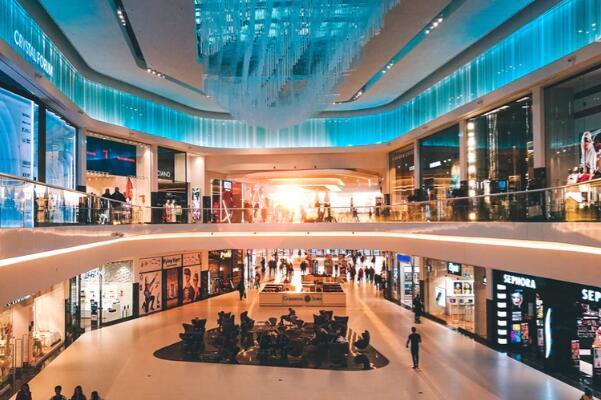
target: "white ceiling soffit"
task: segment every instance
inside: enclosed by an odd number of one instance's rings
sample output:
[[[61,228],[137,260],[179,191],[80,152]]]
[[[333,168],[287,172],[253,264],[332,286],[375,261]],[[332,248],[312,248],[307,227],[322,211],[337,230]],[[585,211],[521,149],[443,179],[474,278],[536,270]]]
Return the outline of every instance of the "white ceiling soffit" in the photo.
[[[458,9],[404,58],[393,66],[390,71],[356,101],[344,104],[330,106],[329,111],[355,110],[379,106],[391,102],[441,67],[531,3],[531,0],[467,0]],[[375,57],[371,50],[371,41],[365,52],[365,56],[354,69],[364,75],[370,77],[383,67],[389,59],[407,43],[405,27],[409,26],[412,32],[418,15],[407,11],[406,15],[400,15],[392,24],[387,17],[383,32],[377,38],[372,40],[379,48],[388,48],[387,53],[393,53],[387,58],[366,65],[368,57]],[[343,86],[345,97],[340,96],[337,101],[349,99],[369,78],[355,82],[355,71],[353,71]],[[412,10],[418,7],[426,9],[421,1],[404,2],[406,7]],[[435,15],[426,14],[431,18],[426,20],[419,29],[423,28]],[[393,11],[401,14],[400,6]],[[347,90],[352,86],[356,91]],[[423,12],[432,12],[429,8]],[[444,5],[437,10],[443,10]],[[393,35],[388,31],[395,31]]]
[[[197,59],[196,39],[194,21],[194,4],[193,0],[136,0],[123,0],[123,4],[145,59],[149,67],[168,75],[172,76],[194,87],[202,89],[202,68]]]
[[[90,67],[100,73],[199,110],[223,112],[221,108],[201,94],[150,74],[136,65],[109,0],[38,0]],[[331,111],[357,110],[384,104],[392,101],[427,77],[485,35],[499,26],[529,3],[530,0],[466,0],[445,22],[395,66],[357,101],[330,107]],[[193,0],[122,0],[133,29],[148,66],[195,87],[201,88],[202,67],[198,64],[194,28]],[[403,0],[387,17],[382,32],[369,42],[362,58],[358,60],[339,88],[339,100],[346,100],[368,80],[422,28],[448,4],[450,0]]]
[[[215,112],[224,112],[209,99],[196,92],[184,88],[176,84],[147,73],[136,64],[111,5],[108,0],[38,0],[89,66],[97,72],[157,94],[196,109]],[[200,69],[196,59],[196,49],[187,47],[190,43],[195,44],[194,28],[184,36],[180,19],[171,22],[167,17],[159,18],[158,14],[168,14],[172,19],[176,13],[182,19],[189,18],[193,27],[193,13],[189,14],[183,9],[166,5],[186,3],[182,0],[170,0],[169,2],[158,0],[133,1],[133,10],[140,10],[142,3],[157,19],[146,18],[150,25],[138,28],[136,23],[131,23],[143,52],[149,51],[150,59],[146,60],[150,66],[158,68],[164,66],[173,69],[175,77],[195,87],[199,88]],[[173,31],[169,37],[152,46],[153,37],[147,37],[154,29],[156,37],[160,36],[159,32]],[[192,51],[185,62],[182,56],[187,51]],[[133,17],[138,21],[139,12],[135,12]],[[196,80],[188,79],[196,75]],[[190,9],[194,3],[190,0]],[[126,7],[130,4],[125,0]]]
[[[420,1],[402,0],[386,15],[381,32],[370,40],[364,49],[361,58],[355,62],[345,81],[339,85],[337,100],[342,101],[349,99],[403,47],[416,35],[420,32],[425,25],[437,16],[440,12],[448,4],[450,0],[438,0]]]

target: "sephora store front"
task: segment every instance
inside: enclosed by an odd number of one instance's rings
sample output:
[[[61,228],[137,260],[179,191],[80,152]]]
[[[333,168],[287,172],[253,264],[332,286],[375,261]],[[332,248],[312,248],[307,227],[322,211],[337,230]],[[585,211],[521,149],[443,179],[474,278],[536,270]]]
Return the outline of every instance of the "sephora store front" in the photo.
[[[601,390],[601,288],[591,287],[573,283],[494,270],[494,303],[495,311],[491,316],[494,320],[494,330],[497,344],[515,358],[552,374],[561,379],[577,385],[593,386],[597,390]]]

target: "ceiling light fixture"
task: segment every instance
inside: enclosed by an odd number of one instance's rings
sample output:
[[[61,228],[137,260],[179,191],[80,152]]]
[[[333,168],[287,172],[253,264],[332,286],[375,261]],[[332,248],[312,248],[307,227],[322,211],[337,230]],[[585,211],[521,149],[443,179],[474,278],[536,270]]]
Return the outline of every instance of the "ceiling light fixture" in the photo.
[[[198,56],[206,75],[204,83],[205,90],[220,105],[236,118],[257,126],[276,129],[292,126],[303,122],[325,108],[335,100],[335,89],[369,40],[380,31],[385,14],[401,0],[366,1],[362,0],[300,0],[285,2],[225,0],[194,0]]]

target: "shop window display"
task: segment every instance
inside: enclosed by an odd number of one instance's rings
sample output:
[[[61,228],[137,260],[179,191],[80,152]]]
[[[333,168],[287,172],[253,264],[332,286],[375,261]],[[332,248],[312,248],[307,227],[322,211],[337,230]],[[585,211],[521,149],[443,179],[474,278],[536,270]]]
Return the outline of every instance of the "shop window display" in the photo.
[[[146,222],[150,220],[150,211],[146,208],[150,205],[151,189],[150,183],[151,153],[150,146],[144,144],[93,134],[87,134],[87,161],[86,184],[87,192],[101,196],[108,190],[110,195],[114,195],[116,187],[122,192],[129,206],[111,209],[103,209],[99,215],[94,215],[92,219],[100,223],[109,223],[113,221],[117,222],[121,219],[132,219],[132,222]],[[89,204],[91,209],[102,209],[101,204]]]
[[[557,373],[562,377],[601,389],[601,288],[592,287],[566,282],[496,270],[494,274],[495,319],[496,339],[497,344],[506,348],[510,354],[519,359],[525,359],[539,368]]]
[[[475,332],[475,324],[476,302],[474,288],[474,271],[475,267],[441,260],[423,259],[426,266],[426,275],[425,284],[426,288],[425,311],[431,315],[444,320],[451,327],[464,329],[470,332]]]
[[[11,382],[16,371],[21,372],[30,369],[37,369],[43,366],[43,362],[60,351],[65,337],[65,320],[64,316],[65,286],[61,283],[31,295],[14,300],[7,308],[0,312],[0,389]]]
[[[531,109],[532,101],[529,95],[490,111],[468,121],[467,127],[468,174],[469,196],[525,190],[529,179],[533,178],[533,153],[532,114]]]
[[[545,90],[545,116],[546,152],[549,186],[555,186],[585,182],[589,180],[601,178],[601,68],[598,68],[552,86]],[[573,194],[573,201],[586,201],[585,196]]]
[[[422,182],[421,186],[426,192],[429,199],[444,199],[451,196],[453,189],[457,189],[460,185],[459,156],[459,126],[453,126],[420,141],[420,156],[421,176]]]
[[[414,150],[413,146],[409,146],[390,153],[389,157],[391,192],[391,203],[395,205],[403,203],[413,192],[415,188],[415,175],[414,154]]]
[[[111,323],[133,316],[133,261],[127,260],[109,263],[80,275],[80,299],[81,317],[84,322],[84,327],[96,328],[103,324]]]

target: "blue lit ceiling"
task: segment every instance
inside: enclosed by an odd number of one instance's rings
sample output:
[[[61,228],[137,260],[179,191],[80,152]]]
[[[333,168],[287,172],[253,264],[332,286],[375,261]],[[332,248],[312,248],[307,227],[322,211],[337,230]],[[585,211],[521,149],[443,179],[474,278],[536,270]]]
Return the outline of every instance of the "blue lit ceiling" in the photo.
[[[265,0],[194,0],[199,61],[204,67],[206,92],[237,119],[258,126],[277,129],[300,124],[324,109],[336,98],[334,90],[370,38],[379,32],[386,12],[396,4],[399,0],[289,0],[285,1]]]

